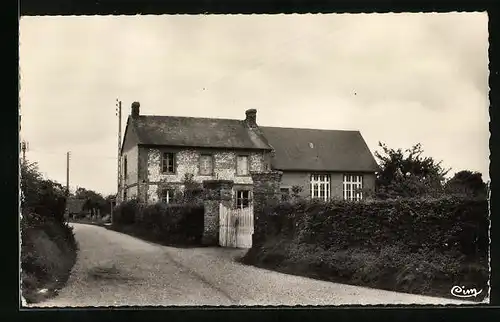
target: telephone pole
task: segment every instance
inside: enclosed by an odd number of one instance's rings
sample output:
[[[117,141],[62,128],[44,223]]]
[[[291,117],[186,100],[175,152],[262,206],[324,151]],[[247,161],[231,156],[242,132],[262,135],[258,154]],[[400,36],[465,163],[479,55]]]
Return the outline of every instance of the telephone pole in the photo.
[[[26,161],[26,152],[28,148],[28,144],[27,142],[23,140],[21,143],[22,156],[23,162],[24,164]]]
[[[70,157],[70,153],[68,150],[67,154],[66,159],[67,170],[66,168],[66,194],[68,198],[70,193],[69,186],[69,167]]]
[[[117,176],[117,197],[116,199],[118,203],[121,199],[122,178],[121,173],[121,120],[122,116],[121,111],[121,106],[122,102],[117,99],[116,100],[116,104],[117,108],[116,110],[116,114],[118,117],[118,142],[117,159],[118,163]]]

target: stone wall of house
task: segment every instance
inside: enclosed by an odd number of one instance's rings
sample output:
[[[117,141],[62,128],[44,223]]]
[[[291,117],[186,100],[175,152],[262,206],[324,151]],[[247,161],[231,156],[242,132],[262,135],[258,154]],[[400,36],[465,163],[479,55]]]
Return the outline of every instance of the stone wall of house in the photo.
[[[124,151],[121,157],[121,171],[123,179],[123,184],[122,199],[123,197],[123,192],[127,191],[126,192],[128,201],[132,198],[136,198],[138,194],[137,187],[136,187],[138,180],[138,166],[139,150],[137,146],[133,146],[128,149]],[[125,157],[127,161],[127,166],[125,170]]]
[[[252,185],[253,181],[251,176],[236,176],[236,160],[238,155],[248,155],[249,159],[249,171],[261,171],[266,166],[263,164],[269,160],[264,152],[242,152],[222,150],[206,149],[178,149],[174,151],[167,149],[156,149],[150,148],[143,151],[147,154],[146,160],[141,163],[147,164],[147,178],[144,179],[147,183],[144,189],[146,191],[145,198],[150,202],[156,202],[159,198],[158,192],[159,186],[172,188],[176,190],[182,189],[182,182],[186,174],[192,174],[195,182],[201,183],[206,180],[232,180],[235,185]],[[161,173],[161,153],[171,151],[175,153],[176,161],[176,172],[173,174],[165,174]],[[212,175],[199,175],[199,158],[201,154],[213,154],[214,170]]]
[[[219,218],[220,204],[232,209],[232,196],[233,180],[207,180],[203,182],[203,187],[205,191],[204,208],[204,229],[202,241],[204,245],[218,245],[219,239]]]
[[[266,205],[266,204],[279,202],[281,199],[280,186],[283,173],[280,171],[271,171],[259,172],[252,172],[253,188],[253,196],[254,208],[260,208]]]

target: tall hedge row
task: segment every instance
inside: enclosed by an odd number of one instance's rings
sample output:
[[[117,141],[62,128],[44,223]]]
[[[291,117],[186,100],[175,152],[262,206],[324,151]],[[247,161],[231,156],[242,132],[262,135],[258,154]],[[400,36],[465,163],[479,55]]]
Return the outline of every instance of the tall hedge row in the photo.
[[[147,232],[149,238],[171,244],[186,244],[191,245],[196,244],[200,244],[203,232],[204,218],[204,209],[203,205],[197,204],[169,204],[159,203],[151,205],[141,204],[135,200],[131,200],[123,203],[116,207],[113,218],[113,224],[119,226],[127,226],[132,227],[143,234]]]
[[[306,201],[294,203],[282,203],[273,208],[257,213],[255,222],[257,234],[255,242],[260,243],[270,236],[284,236],[302,244],[313,244],[324,249],[345,249],[351,247],[365,247],[378,250],[388,245],[397,245],[404,248],[408,251],[415,252],[421,249],[430,249],[438,251],[455,251],[469,257],[486,257],[488,246],[488,205],[486,200],[470,199],[455,197],[446,197],[437,199],[416,199],[384,200],[357,202],[333,201],[327,203]]]

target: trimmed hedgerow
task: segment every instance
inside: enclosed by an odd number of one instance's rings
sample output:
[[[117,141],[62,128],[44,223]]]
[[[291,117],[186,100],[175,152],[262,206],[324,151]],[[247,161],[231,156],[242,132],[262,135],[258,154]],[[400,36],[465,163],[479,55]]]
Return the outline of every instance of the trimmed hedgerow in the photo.
[[[145,205],[134,200],[123,203],[117,207],[114,214],[113,222],[114,228],[127,226],[126,231],[148,240],[160,242],[165,244],[196,245],[200,244],[203,232],[204,218],[204,209],[203,205],[197,204],[170,204],[158,203],[151,205]]]
[[[485,256],[488,248],[488,205],[486,200],[447,197],[438,199],[410,199],[357,202],[334,201],[326,203],[305,201],[294,203],[282,203],[273,209],[262,212],[257,216],[256,225],[264,226],[257,229],[263,232],[259,237],[263,238],[267,235],[281,235],[296,239],[299,243],[314,244],[325,249],[335,248],[340,249],[350,247],[367,247],[376,250],[388,244],[401,244],[409,251],[416,251],[422,248],[444,251],[456,251],[468,256]]]
[[[488,205],[486,200],[451,197],[436,199],[413,199],[379,200],[356,202],[332,201],[327,203],[307,200],[280,203],[276,206],[259,209],[255,215],[255,229],[253,245],[242,262],[285,272],[339,282],[405,292],[450,297],[450,288],[455,285],[466,285],[472,287],[486,287],[489,274],[488,263]],[[476,300],[481,300],[487,293],[483,292]]]

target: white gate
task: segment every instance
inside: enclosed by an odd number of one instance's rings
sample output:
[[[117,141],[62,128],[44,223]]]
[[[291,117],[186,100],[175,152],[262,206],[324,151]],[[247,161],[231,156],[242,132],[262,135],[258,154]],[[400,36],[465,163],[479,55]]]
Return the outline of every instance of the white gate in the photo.
[[[252,237],[254,230],[253,211],[253,207],[251,204],[249,207],[241,209],[231,209],[226,207],[222,204],[220,204],[219,217],[219,245],[223,247],[248,248],[251,248],[252,244]]]

